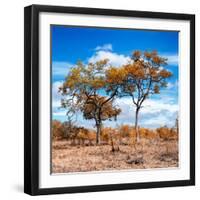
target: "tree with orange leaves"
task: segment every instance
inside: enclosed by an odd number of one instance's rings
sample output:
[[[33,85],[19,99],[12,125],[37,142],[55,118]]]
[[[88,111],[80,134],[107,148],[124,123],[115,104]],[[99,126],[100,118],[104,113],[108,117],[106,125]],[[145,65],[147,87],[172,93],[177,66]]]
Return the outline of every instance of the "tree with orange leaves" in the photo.
[[[117,115],[119,115],[121,111],[121,109],[113,105],[113,100],[106,101],[108,100],[107,98],[102,96],[97,95],[93,97],[92,96],[90,100],[86,101],[84,105],[81,109],[81,110],[83,113],[84,118],[89,120],[94,118],[97,129],[96,143],[98,144],[100,142],[100,138],[102,127],[102,122],[106,120],[110,120],[113,118],[116,120]]]
[[[117,94],[117,88],[114,89],[107,95],[102,96],[106,89],[108,85],[105,74],[106,68],[109,68],[108,59],[104,59],[94,63],[89,63],[88,65],[84,65],[82,62],[78,62],[77,66],[73,67],[67,76],[64,83],[60,88],[60,93],[67,98],[62,99],[62,107],[68,109],[67,114],[71,114],[81,110],[85,119],[95,119],[95,125],[97,129],[96,136],[96,144],[100,144],[100,138],[102,125],[102,121],[114,118],[122,111],[113,105],[114,98]]]
[[[167,59],[160,56],[158,54],[156,51],[148,52],[134,51],[131,58],[131,61],[127,64],[118,68],[111,67],[111,68],[107,70],[106,75],[107,79],[109,83],[109,87],[107,89],[107,93],[111,92],[117,88],[119,97],[130,96],[134,105],[136,106],[135,113],[135,124],[136,138],[136,142],[139,142],[140,138],[138,124],[138,118],[139,112],[142,107],[143,102],[151,95],[160,93],[160,88],[168,86],[166,79],[173,75],[169,71],[163,68],[167,63]]]

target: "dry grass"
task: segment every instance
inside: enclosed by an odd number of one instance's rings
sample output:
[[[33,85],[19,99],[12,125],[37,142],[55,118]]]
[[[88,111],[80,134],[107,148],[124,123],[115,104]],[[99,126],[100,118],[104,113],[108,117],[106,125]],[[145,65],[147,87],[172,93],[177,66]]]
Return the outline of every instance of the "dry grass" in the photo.
[[[66,140],[54,141],[52,143],[52,172],[55,173],[80,172],[109,170],[136,169],[161,168],[178,167],[178,140],[152,139],[142,138],[140,144],[134,145],[119,145],[119,150],[114,152],[111,151],[111,146],[107,144],[106,145],[92,146],[83,146],[79,145],[73,146]]]

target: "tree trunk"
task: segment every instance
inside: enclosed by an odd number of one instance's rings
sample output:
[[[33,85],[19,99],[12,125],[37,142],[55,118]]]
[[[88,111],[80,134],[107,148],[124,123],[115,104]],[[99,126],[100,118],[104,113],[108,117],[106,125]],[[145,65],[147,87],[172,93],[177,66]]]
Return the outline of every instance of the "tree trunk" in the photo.
[[[137,107],[136,109],[135,116],[135,127],[136,137],[135,140],[137,144],[140,140],[139,130],[138,125],[138,119],[139,109],[141,108]]]
[[[97,123],[99,124],[96,124],[97,128],[96,137],[96,143],[97,145],[100,144],[100,140],[101,130],[101,123]]]

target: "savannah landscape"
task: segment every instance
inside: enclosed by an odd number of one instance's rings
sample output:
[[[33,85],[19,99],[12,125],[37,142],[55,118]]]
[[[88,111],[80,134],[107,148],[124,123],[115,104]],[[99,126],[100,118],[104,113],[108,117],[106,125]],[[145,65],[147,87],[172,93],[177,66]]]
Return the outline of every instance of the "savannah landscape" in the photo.
[[[167,87],[168,80],[173,74],[163,66],[167,66],[167,58],[160,56],[157,51],[143,51],[137,50],[132,53],[131,58],[126,64],[116,67],[110,64],[107,58],[93,62],[85,63],[78,61],[76,65],[70,69],[58,91],[62,95],[61,104],[61,108],[66,110],[66,120],[63,122],[54,119],[52,122],[52,164],[51,162],[52,173],[87,172],[92,171],[115,170],[140,169],[161,168],[178,167],[178,141],[179,137],[178,115],[172,127],[162,126],[155,128],[149,128],[141,127],[139,123],[140,112],[143,108],[143,104],[146,100],[151,98],[156,95],[162,95],[162,88]],[[115,102],[117,98],[121,99],[126,98],[130,98],[135,111],[133,114],[133,124],[126,124],[125,120],[123,124],[113,127],[106,127],[103,122],[110,121],[117,122],[117,118],[123,110]],[[76,115],[81,115],[85,120],[94,122],[94,128],[88,128],[77,124]]]
[[[76,136],[65,135],[64,130],[64,124],[54,120],[53,125],[56,130],[53,132],[52,153],[52,173],[82,172],[93,171],[111,170],[130,169],[142,169],[159,168],[178,167],[178,136],[176,128],[170,128],[164,127],[153,130],[142,128],[140,129],[141,137],[139,144],[134,142],[135,134],[134,128],[127,125],[123,125],[117,129],[106,128],[102,129],[101,144],[96,145],[95,138],[96,133],[92,130],[89,130],[82,128],[72,130]]]

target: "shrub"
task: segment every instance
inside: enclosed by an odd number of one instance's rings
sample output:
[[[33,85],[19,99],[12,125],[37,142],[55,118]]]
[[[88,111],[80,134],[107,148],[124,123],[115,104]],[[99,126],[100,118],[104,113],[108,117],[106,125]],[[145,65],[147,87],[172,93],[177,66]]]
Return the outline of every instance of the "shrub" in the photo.
[[[58,140],[63,139],[65,130],[64,131],[64,127],[63,125],[60,121],[54,120],[52,122],[52,136],[54,140]]]
[[[178,135],[176,131],[174,130],[176,129],[166,127],[166,126],[158,128],[156,130],[160,138],[165,140],[178,139]]]
[[[139,130],[141,138],[151,139],[155,139],[157,136],[157,134],[154,130],[146,128],[140,128]]]

